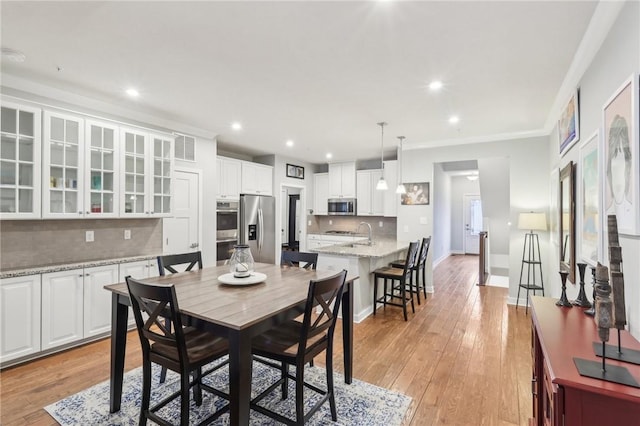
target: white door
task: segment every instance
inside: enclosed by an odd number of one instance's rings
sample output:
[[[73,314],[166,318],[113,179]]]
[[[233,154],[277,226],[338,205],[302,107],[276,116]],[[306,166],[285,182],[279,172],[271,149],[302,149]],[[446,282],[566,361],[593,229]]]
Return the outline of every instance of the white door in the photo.
[[[199,250],[199,181],[200,177],[199,173],[185,170],[176,170],[174,174],[174,184],[175,188],[174,197],[174,216],[163,219],[163,253],[170,254],[190,252]]]
[[[79,340],[83,338],[83,283],[84,273],[82,269],[42,274],[42,321],[41,325],[42,339],[41,349],[44,350]]]
[[[481,200],[479,195],[464,195],[463,205],[464,211],[464,252],[467,254],[479,254],[479,234],[482,230],[482,213]]]
[[[41,288],[40,275],[34,275],[4,279],[0,280],[0,362],[4,362],[40,351],[40,324],[41,302]]]

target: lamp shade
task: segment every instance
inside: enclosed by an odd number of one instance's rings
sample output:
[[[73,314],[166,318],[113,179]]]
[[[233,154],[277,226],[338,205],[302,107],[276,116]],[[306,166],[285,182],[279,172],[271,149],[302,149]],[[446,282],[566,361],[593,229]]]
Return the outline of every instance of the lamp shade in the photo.
[[[524,230],[547,230],[546,216],[544,212],[524,212],[519,214],[518,228]]]

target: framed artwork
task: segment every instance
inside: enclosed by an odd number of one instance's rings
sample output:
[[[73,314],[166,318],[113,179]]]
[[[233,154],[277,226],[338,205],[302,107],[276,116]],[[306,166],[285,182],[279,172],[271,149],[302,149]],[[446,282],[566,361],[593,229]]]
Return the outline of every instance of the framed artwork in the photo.
[[[304,179],[304,167],[294,165],[290,164],[286,164],[286,176],[288,177],[300,179]]]
[[[429,184],[427,181],[422,183],[403,183],[406,189],[406,193],[401,195],[401,205],[428,205],[430,201]]]
[[[550,230],[551,241],[554,245],[559,246],[559,241],[558,236],[559,232],[558,221],[559,216],[558,203],[559,174],[559,170],[556,168],[554,168],[551,173],[550,180],[550,192],[549,208]]]
[[[560,118],[558,122],[558,131],[560,155],[563,156],[579,139],[579,106],[578,91],[577,88],[566,104],[563,110]]]
[[[635,74],[625,81],[622,85],[606,103],[603,108],[603,137],[601,138],[603,146],[602,153],[603,169],[604,216],[616,214],[619,234],[640,235],[640,213],[638,209],[639,187],[638,150],[638,87],[637,75]]]
[[[598,159],[599,135],[597,131],[585,142],[580,147],[580,178],[579,182],[580,186],[579,209],[580,230],[579,234],[580,248],[580,256],[582,260],[590,265],[595,266],[602,255],[602,224],[600,179],[600,163]]]

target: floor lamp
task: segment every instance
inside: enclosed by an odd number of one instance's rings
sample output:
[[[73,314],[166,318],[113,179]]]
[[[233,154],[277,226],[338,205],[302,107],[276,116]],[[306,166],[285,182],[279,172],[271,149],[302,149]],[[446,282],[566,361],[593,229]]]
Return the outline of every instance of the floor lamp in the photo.
[[[541,266],[541,259],[538,234],[533,231],[547,231],[546,215],[542,212],[537,213],[533,212],[520,213],[518,223],[518,228],[522,230],[528,230],[529,232],[525,234],[521,268],[516,306],[517,309],[519,301],[520,290],[524,288],[527,292],[526,297],[526,313],[528,309],[529,299],[529,292],[533,291],[535,296],[536,291],[541,290],[544,297],[544,287]],[[539,274],[539,285],[536,280],[536,269]],[[525,271],[526,264],[526,281],[523,281],[523,275]]]

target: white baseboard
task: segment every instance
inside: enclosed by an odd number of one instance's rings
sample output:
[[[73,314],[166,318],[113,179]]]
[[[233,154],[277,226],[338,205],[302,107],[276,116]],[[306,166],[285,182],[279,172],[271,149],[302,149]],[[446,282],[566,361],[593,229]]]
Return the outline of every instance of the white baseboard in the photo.
[[[438,265],[440,263],[450,256],[451,254],[452,253],[447,253],[436,260],[434,259],[432,263],[432,268],[435,269]]]
[[[450,255],[463,255],[465,254],[464,250],[451,250],[450,253]]]

